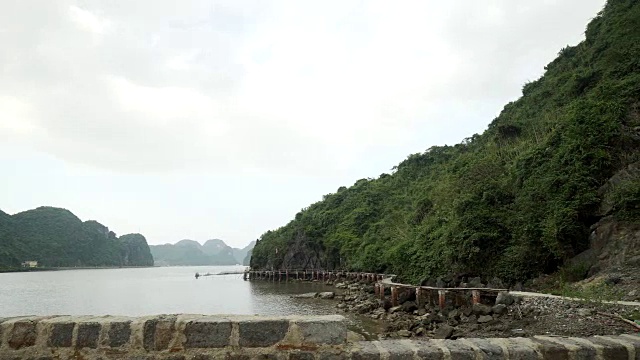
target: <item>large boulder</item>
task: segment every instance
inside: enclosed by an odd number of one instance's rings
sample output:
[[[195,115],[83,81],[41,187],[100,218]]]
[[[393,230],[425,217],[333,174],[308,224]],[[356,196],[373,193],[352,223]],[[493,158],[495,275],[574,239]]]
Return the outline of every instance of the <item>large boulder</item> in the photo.
[[[335,297],[335,293],[333,292],[321,292],[317,294],[317,298],[318,297],[322,299],[332,299]]]
[[[478,315],[490,315],[492,312],[492,308],[489,306],[484,304],[478,303],[477,303],[473,305],[472,310],[473,314]]]
[[[454,332],[454,327],[451,326],[447,324],[442,324],[436,329],[434,338],[439,339],[450,339]]]
[[[507,306],[511,305],[514,303],[515,299],[510,293],[506,292],[499,292],[496,298],[495,304],[503,304]]]
[[[411,313],[415,310],[419,309],[418,308],[415,302],[411,301],[406,301],[401,305],[404,312]]]

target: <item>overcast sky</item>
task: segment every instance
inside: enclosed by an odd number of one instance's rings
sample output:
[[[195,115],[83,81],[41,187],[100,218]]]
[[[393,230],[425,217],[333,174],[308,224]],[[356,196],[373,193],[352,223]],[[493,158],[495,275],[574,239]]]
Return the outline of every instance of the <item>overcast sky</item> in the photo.
[[[506,103],[520,96],[523,83],[537,79],[562,47],[582,41],[586,24],[604,6],[604,0],[552,0],[280,1],[186,1],[152,0],[145,1],[1,0],[0,9],[0,209],[11,214],[44,205],[68,208],[83,220],[96,219],[118,234],[141,232],[151,244],[220,238],[233,246],[242,246],[269,230],[286,224],[300,209],[361,178],[380,176],[412,153],[421,152],[434,145],[454,144],[485,129]]]

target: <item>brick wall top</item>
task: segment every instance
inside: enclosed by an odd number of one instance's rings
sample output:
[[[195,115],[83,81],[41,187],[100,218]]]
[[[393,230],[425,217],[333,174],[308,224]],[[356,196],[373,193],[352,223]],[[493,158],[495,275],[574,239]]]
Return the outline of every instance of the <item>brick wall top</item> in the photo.
[[[346,321],[342,316],[277,317],[249,316],[162,315],[149,317],[79,316],[19,317],[0,320],[0,359],[150,359],[196,360],[217,359],[442,359],[623,359],[640,360],[640,336],[634,335],[608,336],[584,338],[547,337],[495,339],[423,340],[394,340],[348,343]]]

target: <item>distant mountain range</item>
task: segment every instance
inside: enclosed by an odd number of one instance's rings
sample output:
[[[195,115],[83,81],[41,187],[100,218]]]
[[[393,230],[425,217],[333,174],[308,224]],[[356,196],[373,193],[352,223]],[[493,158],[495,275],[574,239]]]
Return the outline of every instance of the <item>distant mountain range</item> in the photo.
[[[150,249],[156,265],[163,266],[192,265],[235,265],[237,264],[248,265],[250,260],[250,253],[255,244],[255,240],[242,249],[229,247],[223,240],[217,239],[208,240],[202,245],[197,241],[185,239],[173,244],[155,245],[151,245]]]
[[[140,234],[129,234],[118,237],[107,227],[93,220],[83,221],[66,209],[50,207],[40,207],[12,215],[0,211],[0,268],[16,268],[26,261],[38,261],[38,267],[51,267],[138,266],[153,266],[154,262],[145,238]]]

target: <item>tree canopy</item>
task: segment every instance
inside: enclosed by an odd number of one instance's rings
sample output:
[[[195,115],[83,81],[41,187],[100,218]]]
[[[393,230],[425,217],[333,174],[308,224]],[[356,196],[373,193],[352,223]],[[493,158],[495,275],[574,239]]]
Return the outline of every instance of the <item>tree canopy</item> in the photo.
[[[293,260],[292,250],[315,252],[322,267],[395,273],[410,281],[451,272],[463,272],[519,280],[554,270],[567,259],[588,248],[589,227],[606,214],[637,220],[640,201],[640,181],[636,178],[621,182],[605,195],[601,188],[614,174],[639,160],[640,134],[640,2],[632,0],[610,0],[586,28],[586,39],[580,44],[563,48],[556,59],[546,66],[542,77],[523,86],[521,98],[506,105],[484,133],[475,135],[454,146],[434,146],[422,153],[412,154],[394,168],[392,174],[383,174],[375,179],[361,179],[349,187],[343,187],[301,211],[285,226],[262,234],[252,253],[251,266],[258,268],[278,268],[302,266]],[[601,205],[605,196],[611,204],[605,212]]]
[[[67,209],[48,207],[38,207],[12,216],[0,211],[0,267],[19,267],[23,261],[38,260],[39,266],[52,267],[96,266],[153,266],[153,260],[145,238],[139,234],[131,234],[118,237],[105,226],[95,221],[87,221],[83,222]]]

